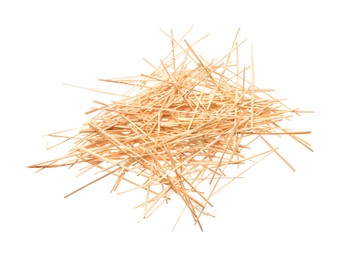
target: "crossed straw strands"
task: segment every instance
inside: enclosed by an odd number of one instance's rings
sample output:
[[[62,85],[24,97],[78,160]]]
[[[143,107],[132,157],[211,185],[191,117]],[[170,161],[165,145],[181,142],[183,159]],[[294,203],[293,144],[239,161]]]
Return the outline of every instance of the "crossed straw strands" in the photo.
[[[96,171],[100,177],[67,195],[67,197],[108,176],[117,176],[112,191],[116,191],[121,183],[128,182],[135,188],[126,191],[138,189],[144,190],[144,201],[137,206],[144,209],[143,218],[147,218],[161,205],[170,201],[173,194],[177,194],[190,212],[196,224],[203,230],[200,219],[202,215],[207,215],[206,206],[212,206],[211,197],[267,156],[275,152],[293,171],[293,168],[267,139],[266,135],[288,135],[312,151],[310,144],[296,135],[311,133],[307,131],[295,132],[280,126],[281,122],[304,111],[291,109],[270,94],[271,90],[258,88],[254,82],[254,62],[251,48],[251,66],[239,67],[239,48],[242,43],[237,43],[238,30],[230,51],[220,59],[209,62],[195,52],[194,45],[206,37],[204,37],[192,44],[184,40],[189,31],[179,40],[174,39],[172,31],[166,35],[170,38],[172,49],[165,59],[161,60],[159,65],[155,66],[146,61],[153,69],[152,74],[118,79],[106,79],[102,81],[130,85],[131,89],[118,101],[113,101],[107,104],[95,101],[99,106],[86,113],[96,115],[83,125],[78,134],[66,137],[60,133],[50,134],[54,137],[64,137],[68,140],[75,140],[72,149],[66,156],[46,162],[28,166],[39,169],[64,166],[86,165],[80,172]],[[255,140],[262,140],[268,150],[248,156],[244,151],[250,149]],[[246,163],[250,166],[233,177],[226,169],[231,165],[240,165]]]

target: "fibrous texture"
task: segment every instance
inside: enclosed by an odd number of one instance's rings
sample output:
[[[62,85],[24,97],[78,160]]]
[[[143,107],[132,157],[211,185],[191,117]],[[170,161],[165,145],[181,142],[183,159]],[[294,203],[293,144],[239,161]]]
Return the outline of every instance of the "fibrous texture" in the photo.
[[[212,206],[211,198],[222,188],[237,178],[258,161],[272,153],[278,155],[289,167],[294,169],[268,140],[267,135],[288,135],[309,149],[309,144],[297,135],[310,132],[295,132],[280,126],[281,122],[301,112],[288,108],[282,101],[273,97],[268,89],[261,89],[255,85],[253,59],[248,67],[241,67],[239,61],[239,47],[242,43],[237,43],[237,35],[229,52],[219,60],[207,61],[195,52],[194,46],[198,42],[190,43],[183,39],[175,40],[172,33],[168,34],[172,48],[169,54],[155,66],[149,63],[153,69],[152,74],[118,79],[108,79],[104,81],[131,86],[131,90],[120,99],[106,103],[97,102],[98,107],[88,112],[95,115],[82,126],[78,134],[67,138],[74,141],[72,149],[65,157],[32,166],[38,168],[69,166],[80,164],[86,165],[82,172],[95,171],[100,175],[93,183],[108,176],[117,176],[112,191],[116,191],[123,182],[129,182],[134,188],[143,190],[143,202],[138,206],[144,209],[144,219],[154,212],[163,202],[169,202],[173,194],[178,195],[192,215],[194,222],[202,228],[200,218],[207,206]],[[249,155],[245,150],[250,150],[252,145],[260,140],[264,145],[264,151]],[[228,171],[230,165],[243,165],[248,166],[236,174]]]

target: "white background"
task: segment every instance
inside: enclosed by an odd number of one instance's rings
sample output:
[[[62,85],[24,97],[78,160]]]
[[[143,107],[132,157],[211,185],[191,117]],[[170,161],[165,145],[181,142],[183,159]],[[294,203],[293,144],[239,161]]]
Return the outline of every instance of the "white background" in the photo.
[[[345,20],[343,1],[149,1],[0,1],[0,128],[1,134],[0,203],[0,259],[329,259],[346,259],[346,215],[345,211],[346,183],[344,158],[345,140],[345,63],[346,59]],[[108,194],[113,183],[106,180],[66,200],[62,197],[88,180],[86,176],[75,178],[76,172],[68,169],[48,170],[36,174],[24,166],[53,158],[65,150],[46,151],[44,134],[79,126],[86,118],[84,114],[98,96],[91,92],[64,86],[64,82],[90,87],[98,86],[97,78],[127,76],[149,71],[142,58],[157,62],[170,48],[168,40],[158,29],[171,30],[180,35],[193,25],[193,35],[200,36],[210,33],[201,52],[211,58],[227,52],[237,27],[241,27],[241,38],[246,38],[254,44],[257,83],[260,87],[277,89],[276,96],[288,98],[287,104],[316,112],[293,121],[292,128],[299,130],[311,130],[313,134],[305,138],[314,146],[314,154],[286,140],[282,144],[282,154],[298,169],[294,174],[277,157],[271,156],[246,174],[246,178],[236,181],[214,199],[216,218],[203,218],[205,233],[200,232],[189,217],[184,218],[172,234],[171,230],[180,208],[173,205],[157,212],[149,219],[136,224],[141,212],[131,208],[141,200],[127,195]],[[119,90],[117,86],[103,85],[106,89]]]

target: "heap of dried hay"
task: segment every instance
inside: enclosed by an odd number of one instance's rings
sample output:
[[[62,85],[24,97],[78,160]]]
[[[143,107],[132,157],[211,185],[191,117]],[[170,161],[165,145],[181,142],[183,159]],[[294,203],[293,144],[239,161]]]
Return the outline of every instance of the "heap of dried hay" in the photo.
[[[177,42],[170,33],[172,49],[168,56],[156,67],[149,63],[155,69],[151,74],[119,79],[109,79],[105,81],[134,86],[134,94],[125,94],[120,101],[113,101],[108,104],[97,102],[99,107],[88,112],[96,114],[92,119],[84,124],[78,134],[67,138],[75,141],[69,154],[62,158],[30,166],[34,168],[42,168],[66,166],[72,166],[82,163],[88,163],[83,172],[95,170],[102,176],[73,192],[66,197],[99,180],[109,176],[117,176],[112,191],[116,190],[123,181],[133,185],[135,189],[143,189],[146,193],[140,206],[144,209],[143,217],[146,218],[164,202],[168,202],[172,194],[177,194],[189,210],[195,222],[202,228],[200,218],[202,214],[206,214],[205,209],[211,202],[211,197],[228,184],[240,176],[256,163],[253,159],[257,157],[257,162],[272,153],[278,155],[290,168],[294,169],[267,140],[266,135],[288,135],[311,150],[310,145],[296,135],[310,132],[294,132],[280,126],[280,122],[301,112],[289,108],[280,101],[269,94],[269,90],[258,88],[254,82],[253,58],[251,66],[240,68],[237,35],[229,53],[219,60],[208,62],[195,52],[193,45],[182,39]],[[251,147],[255,140],[262,140],[268,150],[247,157],[243,151]],[[249,162],[249,167],[232,177],[226,170],[227,166],[243,164]]]

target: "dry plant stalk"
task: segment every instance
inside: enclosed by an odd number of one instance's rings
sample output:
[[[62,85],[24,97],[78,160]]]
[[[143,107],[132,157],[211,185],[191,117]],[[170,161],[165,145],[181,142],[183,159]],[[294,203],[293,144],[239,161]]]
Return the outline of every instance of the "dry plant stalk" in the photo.
[[[125,84],[132,86],[130,93],[124,94],[120,101],[113,101],[108,104],[95,101],[99,106],[87,113],[97,114],[82,126],[78,135],[65,137],[74,141],[73,148],[65,157],[29,166],[38,169],[64,166],[87,165],[82,172],[94,170],[102,176],[66,196],[66,197],[108,176],[117,176],[112,191],[116,191],[121,183],[128,182],[136,189],[142,189],[144,193],[143,202],[138,206],[144,209],[143,218],[147,218],[164,202],[168,202],[173,194],[178,194],[195,221],[202,230],[200,219],[202,214],[209,215],[205,210],[207,206],[212,206],[211,201],[212,196],[240,176],[257,162],[272,153],[276,153],[293,171],[294,169],[268,140],[267,135],[288,135],[311,150],[310,145],[296,135],[311,133],[307,131],[295,132],[280,126],[280,122],[302,112],[289,108],[282,102],[269,94],[270,90],[258,88],[254,82],[254,70],[253,57],[249,67],[239,67],[239,47],[242,43],[237,42],[238,31],[228,54],[220,59],[209,62],[195,52],[194,46],[199,40],[193,44],[184,40],[187,33],[179,40],[174,39],[172,31],[166,35],[170,38],[172,49],[165,59],[161,60],[159,65],[155,66],[148,62],[154,69],[151,74],[118,79],[107,79],[103,81]],[[262,152],[247,157],[244,153],[257,140],[262,141],[268,149]],[[234,176],[226,172],[226,166],[243,164],[248,161],[249,167]],[[53,134],[50,136],[59,137],[63,134]]]

